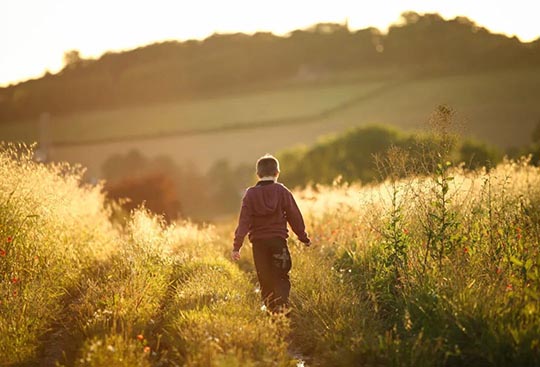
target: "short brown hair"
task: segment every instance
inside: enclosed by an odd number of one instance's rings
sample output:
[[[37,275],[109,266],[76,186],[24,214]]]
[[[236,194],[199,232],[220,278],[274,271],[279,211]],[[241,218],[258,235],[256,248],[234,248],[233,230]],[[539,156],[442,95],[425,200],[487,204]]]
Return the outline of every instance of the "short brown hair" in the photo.
[[[267,154],[258,159],[256,166],[256,171],[259,178],[267,176],[276,176],[280,172],[279,165],[279,161],[273,155]]]

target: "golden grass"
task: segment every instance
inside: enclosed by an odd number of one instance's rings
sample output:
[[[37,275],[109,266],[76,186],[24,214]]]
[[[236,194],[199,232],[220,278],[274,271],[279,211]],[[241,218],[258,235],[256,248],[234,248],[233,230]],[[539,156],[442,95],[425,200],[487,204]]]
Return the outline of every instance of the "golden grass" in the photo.
[[[315,243],[310,249],[291,238],[293,293],[291,319],[270,316],[261,310],[247,244],[240,265],[228,261],[233,226],[215,227],[184,222],[169,226],[143,208],[134,211],[123,227],[114,226],[101,186],[81,185],[80,170],[63,165],[49,166],[33,162],[28,148],[5,145],[0,153],[0,356],[4,365],[125,366],[293,366],[297,361],[292,354],[302,353],[309,365],[363,365],[426,366],[469,365],[533,366],[540,362],[540,168],[529,165],[527,160],[507,161],[491,170],[468,171],[449,166],[430,176],[401,179],[371,186],[350,185],[338,182],[329,187],[315,186],[295,193]]]

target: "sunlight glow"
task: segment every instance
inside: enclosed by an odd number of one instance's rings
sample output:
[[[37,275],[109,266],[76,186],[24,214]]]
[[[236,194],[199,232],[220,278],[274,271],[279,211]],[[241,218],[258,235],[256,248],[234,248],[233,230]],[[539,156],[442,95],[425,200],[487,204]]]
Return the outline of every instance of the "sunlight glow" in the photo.
[[[8,0],[0,4],[0,48],[0,85],[42,75],[45,71],[56,72],[61,69],[63,52],[73,49],[80,50],[83,57],[97,57],[109,50],[124,50],[159,41],[175,39],[181,40],[205,38],[215,32],[245,32],[268,31],[278,34],[285,34],[292,30],[307,27],[318,22],[343,22],[348,20],[351,28],[356,29],[374,26],[385,31],[391,23],[396,22],[403,11],[437,12],[447,18],[464,15],[495,32],[517,35],[522,41],[532,41],[540,36],[540,27],[535,16],[540,13],[540,6],[536,0],[496,1],[445,0],[441,1],[417,0],[386,0],[378,2],[359,0],[334,0],[330,2],[299,0],[295,1],[277,0],[270,2],[247,0],[218,1],[214,0],[187,1],[181,0],[130,1],[122,0],[113,1],[97,0],[91,2],[76,0]]]

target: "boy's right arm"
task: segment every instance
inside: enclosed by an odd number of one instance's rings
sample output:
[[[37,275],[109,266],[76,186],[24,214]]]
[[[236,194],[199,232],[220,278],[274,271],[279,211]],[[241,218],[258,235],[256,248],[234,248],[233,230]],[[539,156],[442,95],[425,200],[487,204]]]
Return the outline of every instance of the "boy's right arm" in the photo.
[[[245,236],[248,234],[251,217],[248,202],[248,191],[246,191],[242,200],[241,210],[239,216],[238,225],[235,231],[234,241],[233,246],[233,251],[238,252],[242,246]]]

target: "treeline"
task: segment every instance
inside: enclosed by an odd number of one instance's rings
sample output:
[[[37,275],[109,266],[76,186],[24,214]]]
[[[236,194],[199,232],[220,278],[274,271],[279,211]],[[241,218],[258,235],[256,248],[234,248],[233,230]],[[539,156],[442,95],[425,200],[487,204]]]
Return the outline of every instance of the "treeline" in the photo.
[[[55,115],[134,104],[144,104],[197,97],[247,88],[263,87],[284,81],[316,79],[336,71],[393,67],[420,75],[427,73],[442,73],[540,65],[540,39],[531,43],[521,43],[518,39],[491,33],[463,16],[447,21],[437,14],[420,15],[412,12],[402,14],[403,21],[390,27],[387,35],[374,28],[352,31],[345,24],[318,24],[308,29],[294,31],[283,38],[270,33],[242,34],[215,34],[202,41],[168,42],[154,44],[129,51],[117,53],[108,52],[96,60],[82,59],[76,50],[65,54],[65,69],[55,75],[48,73],[41,78],[0,89],[0,122],[37,118],[44,111]]]
[[[284,169],[281,180],[289,186],[304,186],[308,184],[330,184],[339,177],[346,182],[356,182],[369,183],[386,178],[388,174],[388,165],[398,164],[398,162],[385,162],[382,166],[378,164],[391,149],[396,149],[400,154],[408,157],[407,162],[413,162],[412,166],[400,168],[400,175],[413,175],[436,169],[437,156],[441,150],[447,149],[446,155],[455,163],[462,163],[466,168],[473,169],[483,166],[493,166],[501,160],[503,154],[496,148],[477,141],[452,139],[450,143],[435,133],[420,135],[400,132],[391,128],[380,126],[369,126],[351,130],[341,135],[327,138],[308,148],[302,147],[287,150],[281,153],[278,157]],[[404,157],[393,156],[397,160]]]
[[[217,162],[207,173],[202,173],[193,166],[179,167],[166,157],[149,159],[134,151],[126,155],[113,156],[104,166],[103,170],[108,181],[106,188],[109,192],[109,196],[115,199],[129,197],[132,201],[124,204],[125,209],[129,210],[144,202],[149,209],[173,220],[181,216],[199,220],[206,220],[237,212],[245,189],[256,182],[253,164],[233,166],[224,161]],[[290,149],[278,154],[283,169],[279,180],[291,188],[312,183],[330,184],[338,177],[342,177],[343,181],[369,183],[384,179],[389,172],[377,165],[376,157],[385,155],[392,147],[400,148],[404,154],[410,155],[410,161],[438,153],[444,143],[437,135],[419,135],[401,132],[390,128],[378,126],[371,126],[354,129],[343,134],[325,139],[310,147]],[[463,162],[466,168],[476,168],[484,165],[493,166],[501,160],[502,154],[497,149],[478,142],[455,140],[449,150],[449,156],[454,163]],[[408,174],[417,174],[411,166]]]

